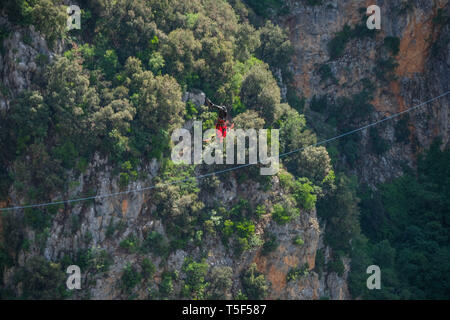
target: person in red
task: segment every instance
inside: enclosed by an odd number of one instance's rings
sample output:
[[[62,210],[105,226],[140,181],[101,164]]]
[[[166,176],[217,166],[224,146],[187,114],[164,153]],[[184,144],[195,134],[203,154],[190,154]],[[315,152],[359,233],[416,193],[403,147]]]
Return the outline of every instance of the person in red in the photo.
[[[222,139],[226,137],[228,128],[229,121],[227,120],[228,112],[226,107],[213,104],[208,98],[205,98],[205,103],[208,107],[212,107],[218,110],[218,119],[216,123],[216,130],[217,136],[222,143]],[[233,128],[233,125],[231,125],[231,128]]]

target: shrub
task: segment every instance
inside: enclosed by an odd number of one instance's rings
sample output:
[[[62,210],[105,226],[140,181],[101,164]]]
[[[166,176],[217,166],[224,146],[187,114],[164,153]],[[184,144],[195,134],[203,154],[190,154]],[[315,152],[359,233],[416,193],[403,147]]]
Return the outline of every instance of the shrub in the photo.
[[[210,283],[208,287],[209,299],[226,299],[229,295],[228,293],[232,286],[232,282],[233,271],[231,267],[223,266],[216,266],[212,268],[209,278]]]
[[[328,43],[328,51],[330,56],[330,60],[334,60],[342,56],[344,52],[346,45],[352,38],[373,37],[375,34],[375,30],[369,30],[364,24],[360,24],[356,25],[353,29],[346,24],[342,31],[338,32],[334,38]]]
[[[147,279],[151,277],[152,277],[156,270],[156,268],[154,264],[147,258],[144,258],[141,264],[142,274],[143,278]]]
[[[241,279],[243,288],[246,295],[249,299],[254,300],[260,300],[265,298],[268,292],[268,288],[269,288],[264,275],[257,271],[256,264],[252,264],[248,270],[244,272]]]
[[[340,276],[342,276],[345,270],[345,267],[343,263],[341,258],[339,256],[337,257],[328,263],[328,267],[329,271],[334,272],[335,272]]]
[[[314,95],[310,103],[310,109],[313,111],[321,113],[327,109],[328,102],[327,101],[327,96],[325,95],[318,97],[315,95]]]
[[[139,245],[139,239],[133,234],[129,234],[131,235],[128,235],[126,239],[125,239],[120,242],[120,246],[121,248],[126,250],[128,254],[129,253],[135,253],[138,251]]]
[[[157,255],[162,257],[166,256],[169,252],[169,247],[167,242],[165,238],[159,233],[155,231],[151,231],[147,236],[143,242],[142,247],[142,248],[144,252],[151,252]]]
[[[277,25],[275,25],[269,20],[258,30],[260,35],[261,45],[257,48],[255,53],[258,58],[265,61],[267,63],[272,67],[279,68],[284,71],[286,70],[287,64],[294,52],[293,47],[286,32]]]
[[[235,300],[248,300],[248,297],[243,293],[242,292],[240,289],[236,295]]]
[[[277,109],[281,100],[280,90],[275,79],[269,69],[268,65],[264,64],[255,64],[246,75],[241,87],[240,94],[241,101],[250,109],[257,111],[268,124],[272,123],[276,119],[277,113]]]
[[[94,250],[90,263],[95,269],[96,272],[107,272],[110,266],[113,262],[113,259],[110,253],[105,250]]]
[[[234,117],[233,121],[235,125],[236,129],[261,129],[264,127],[265,121],[264,119],[260,118],[257,112],[253,110],[247,110]]]
[[[338,32],[334,38],[328,43],[328,50],[330,57],[331,61],[342,56],[344,52],[346,45],[349,40],[351,36],[351,30],[350,26],[346,25],[345,25],[342,31]]]
[[[61,160],[61,163],[64,168],[69,169],[73,168],[75,166],[77,158],[78,158],[78,152],[76,149],[75,145],[70,141],[66,141],[65,143],[60,146],[55,146],[53,149],[53,154],[54,158]]]
[[[308,275],[309,273],[309,264],[307,263],[306,262],[303,266],[290,269],[286,276],[286,280],[287,282],[296,280],[300,277],[304,277]]]
[[[255,225],[250,221],[245,221],[243,222],[238,222],[235,224],[235,228],[238,235],[244,238],[248,238],[255,233]]]
[[[443,26],[448,24],[450,19],[450,16],[445,13],[443,8],[438,8],[437,13],[437,14],[433,19],[433,24],[437,25],[441,25]]]
[[[325,147],[321,146],[310,146],[303,149],[298,156],[296,160],[298,167],[296,171],[299,175],[299,176],[308,178],[309,180],[302,179],[302,183],[307,184],[321,186],[323,181],[332,170],[331,160]],[[296,186],[297,188],[298,184],[297,182]],[[314,193],[313,189],[311,192]]]
[[[410,131],[408,125],[409,127],[409,121],[410,119],[408,114],[402,116],[396,123],[394,127],[395,129],[395,137],[397,142],[401,142],[406,143],[409,139]]]
[[[130,161],[125,161],[121,166],[121,171],[123,172],[120,172],[119,186],[123,188],[124,187],[128,185],[130,181],[135,180],[137,177],[137,171],[133,169],[133,166]]]
[[[288,190],[292,190],[290,189],[293,188],[294,184],[295,181],[293,175],[286,171],[280,171],[280,173],[278,174],[280,182],[280,186]]]
[[[152,72],[156,74],[161,74],[161,70],[163,69],[165,65],[165,61],[163,56],[158,52],[157,51],[152,53],[148,62],[149,67]]]
[[[315,269],[319,275],[320,278],[324,269],[325,263],[325,258],[323,250],[319,250],[316,252],[315,263]]]
[[[6,267],[10,267],[13,265],[13,261],[12,258],[7,251],[3,244],[0,244],[0,279],[2,279],[0,282],[1,283],[3,284],[3,273]],[[1,295],[1,289],[0,291],[0,297]]]
[[[276,235],[272,233],[268,233],[266,236],[266,239],[263,245],[262,249],[262,253],[263,255],[267,255],[272,252],[276,250],[279,245],[279,241],[277,239]]]
[[[51,0],[40,0],[35,2],[30,9],[31,16],[33,24],[36,28],[44,34],[49,45],[51,47],[54,45],[55,41],[63,37],[65,33],[66,24],[67,16],[65,10],[65,6],[57,5]]]
[[[103,56],[100,60],[99,64],[108,80],[112,80],[112,79],[116,73],[119,65],[118,58],[117,54],[116,54],[115,50],[111,49],[107,49],[109,50],[106,50]]]
[[[65,289],[66,276],[59,264],[48,261],[43,256],[35,256],[28,260],[23,268],[19,270],[16,275],[16,279],[23,284],[23,298],[28,299],[60,299],[66,297],[67,293]]]
[[[307,5],[314,6],[322,5],[322,0],[306,0]]]
[[[248,239],[249,244],[250,248],[251,249],[255,249],[261,247],[264,243],[264,242],[259,235],[255,234],[252,234]]]
[[[299,208],[295,208],[288,206],[287,205],[285,209],[281,204],[275,204],[273,208],[272,216],[274,220],[275,221],[279,224],[284,224],[288,223],[294,218],[298,217],[300,214]]]
[[[247,5],[253,9],[256,14],[265,18],[268,18],[271,12],[277,12],[281,8],[283,4],[283,0],[250,0],[246,1]]]
[[[200,262],[195,262],[190,259],[186,259],[183,265],[182,270],[186,273],[186,278],[184,288],[184,295],[191,298],[198,299],[204,299],[204,292],[207,285],[205,281],[205,277],[208,270],[208,264],[204,260]]]
[[[322,64],[318,69],[318,74],[319,74],[321,78],[320,83],[324,82],[328,79],[332,79],[332,80],[336,81],[336,80],[333,74],[329,65],[330,64]]]
[[[198,113],[198,112],[195,106],[191,101],[187,101],[186,104],[186,119],[191,119],[195,118]]]
[[[51,225],[52,219],[52,215],[49,211],[45,209],[33,208],[26,208],[24,217],[25,224],[31,227],[35,230],[38,231],[42,231],[46,228],[50,227]]]
[[[300,246],[302,246],[304,244],[304,240],[299,236],[296,236],[293,240],[293,244]]]
[[[315,206],[317,199],[316,192],[312,184],[307,178],[302,178],[296,181],[294,192],[294,197],[298,205],[304,209],[308,211],[312,210]]]
[[[288,104],[295,110],[300,113],[303,113],[305,105],[306,99],[305,97],[301,97],[296,91],[296,89],[293,85],[289,85],[287,86],[286,99]]]
[[[5,26],[0,26],[0,52],[3,56],[4,52],[3,40],[9,37],[11,31]]]
[[[256,208],[254,215],[258,218],[261,218],[265,213],[266,215],[266,207],[263,205],[258,205]]]
[[[237,220],[241,220],[251,212],[251,208],[249,202],[246,200],[242,198],[240,198],[238,203],[230,210],[230,216]]]
[[[379,135],[377,128],[373,127],[372,127],[369,132],[370,139],[373,152],[378,155],[381,155],[387,151],[390,147],[389,143]]]
[[[399,52],[400,39],[397,37],[387,36],[389,37],[385,37],[384,42],[384,46],[388,48],[393,55],[397,55]]]
[[[358,205],[359,199],[356,195],[356,177],[349,178],[344,175],[340,175],[337,179],[337,185],[336,189],[318,202],[317,207],[317,213],[319,217],[325,219],[326,223],[329,228],[325,235],[325,242],[334,249],[344,250],[347,254],[351,247],[350,240],[360,233],[359,216],[359,210]]]
[[[391,57],[387,58],[389,59],[379,59],[376,61],[375,74],[376,75],[378,79],[385,81],[392,81],[396,79],[395,74],[393,74],[393,72],[398,65],[398,63]]]
[[[236,256],[238,256],[242,254],[244,252],[250,249],[250,247],[249,242],[247,238],[239,237],[235,240],[234,254],[235,252]]]
[[[137,271],[135,267],[128,263],[125,267],[121,278],[122,284],[124,289],[129,292],[140,282],[142,278],[141,274]]]
[[[163,275],[162,280],[159,286],[159,292],[161,297],[163,298],[167,298],[171,295],[172,295],[174,289],[173,286],[172,277],[170,274],[166,273],[164,274]]]

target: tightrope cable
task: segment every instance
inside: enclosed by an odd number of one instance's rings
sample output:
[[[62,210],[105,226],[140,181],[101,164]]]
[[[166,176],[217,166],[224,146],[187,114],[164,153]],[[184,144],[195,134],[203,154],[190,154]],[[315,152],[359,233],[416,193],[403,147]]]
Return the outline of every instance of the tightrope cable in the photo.
[[[75,203],[89,200],[100,199],[133,193],[140,192],[174,184],[183,183],[193,179],[202,179],[210,176],[217,175],[236,170],[253,165],[258,164],[258,162],[254,163],[250,163],[237,166],[209,173],[197,176],[192,176],[187,178],[170,181],[156,185],[124,191],[106,194],[79,198],[36,204],[9,207],[5,208],[0,208],[0,211],[9,211],[30,208],[44,207],[54,205]],[[321,141],[307,146],[289,151],[279,155],[279,157],[284,157],[301,151],[307,148],[322,145],[349,135],[377,125],[381,123],[417,109],[443,97],[449,94],[450,90],[440,95],[425,101],[417,105],[403,111],[391,115],[382,119],[361,127]]]

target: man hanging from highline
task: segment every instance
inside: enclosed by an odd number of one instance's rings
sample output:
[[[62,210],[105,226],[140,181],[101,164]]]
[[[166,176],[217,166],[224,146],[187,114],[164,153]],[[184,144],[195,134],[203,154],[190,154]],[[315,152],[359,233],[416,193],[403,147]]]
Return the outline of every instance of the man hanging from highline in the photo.
[[[228,128],[228,126],[231,122],[228,119],[228,111],[226,107],[227,106],[221,106],[213,104],[207,97],[205,100],[205,105],[209,107],[211,107],[218,110],[218,118],[216,124],[216,135],[220,142],[222,142],[222,139],[226,137]],[[231,124],[230,129],[234,128],[234,124]]]

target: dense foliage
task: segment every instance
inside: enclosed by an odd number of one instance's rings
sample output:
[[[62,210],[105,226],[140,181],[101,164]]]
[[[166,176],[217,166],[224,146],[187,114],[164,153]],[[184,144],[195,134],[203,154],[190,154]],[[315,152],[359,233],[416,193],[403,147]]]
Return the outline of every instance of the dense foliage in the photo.
[[[374,264],[378,264],[383,271],[384,290],[379,293],[374,292],[369,296],[374,298],[405,299],[446,299],[450,292],[450,248],[448,238],[450,225],[449,221],[450,195],[450,150],[440,151],[440,143],[436,141],[431,147],[429,151],[419,159],[417,173],[411,172],[389,183],[383,184],[378,192],[365,192],[361,197],[361,226],[364,233],[369,239],[369,254]]]
[[[391,182],[380,185],[378,191],[359,187],[344,176],[339,178],[335,192],[318,203],[318,214],[327,220],[327,231],[324,239],[335,251],[335,257],[326,267],[331,270],[341,264],[341,253],[350,255],[352,271],[349,276],[349,287],[353,296],[369,299],[445,299],[450,293],[449,277],[447,276],[450,270],[449,260],[450,250],[448,239],[449,227],[448,215],[449,211],[449,173],[450,153],[448,149],[441,151],[439,142],[435,142],[430,149],[419,159],[417,172],[409,172]],[[381,290],[368,290],[365,281],[368,276],[365,271],[372,263],[381,267]],[[322,263],[315,268],[323,268]]]
[[[257,227],[268,218],[278,225],[288,224],[317,207],[318,215],[326,225],[325,244],[331,247],[331,260],[326,264],[322,250],[316,254],[316,271],[344,273],[343,257],[351,256],[350,291],[355,298],[448,298],[450,287],[448,279],[450,251],[448,245],[449,171],[449,150],[440,151],[436,144],[419,162],[418,170],[379,187],[378,192],[360,188],[355,177],[342,173],[354,167],[361,152],[357,135],[342,138],[328,150],[323,147],[309,147],[318,141],[303,115],[305,100],[298,97],[287,82],[286,98],[281,97],[279,73],[289,83],[290,75],[287,65],[293,52],[287,33],[267,18],[287,13],[283,1],[197,0],[155,0],[79,1],[82,8],[82,30],[65,31],[66,16],[62,0],[6,0],[3,5],[11,23],[22,26],[34,25],[52,48],[57,44],[65,50],[62,56],[49,57],[41,53],[36,56],[37,73],[30,88],[11,98],[10,108],[0,116],[0,200],[6,200],[11,189],[23,202],[32,203],[67,198],[77,184],[77,180],[97,158],[106,159],[123,191],[133,181],[148,178],[143,169],[154,158],[162,165],[152,183],[158,186],[147,199],[154,208],[153,217],[163,222],[165,233],[153,229],[123,234],[127,222],[120,218],[110,219],[105,241],[116,241],[121,254],[136,256],[139,263],[123,265],[119,286],[125,296],[133,298],[137,288],[148,290],[148,298],[235,299],[262,299],[268,296],[269,284],[255,265],[241,271],[237,292],[232,279],[235,271],[225,266],[210,267],[205,261],[204,243],[208,240],[221,240],[224,247],[237,258],[251,250],[260,250],[266,257],[279,247],[278,238],[267,229],[262,236]],[[231,176],[240,184],[251,183],[271,198],[265,204],[241,197],[228,206],[203,200],[216,191],[220,182],[215,175],[198,181],[190,177],[218,169],[214,166],[176,165],[168,159],[171,132],[190,119],[203,120],[204,129],[213,127],[216,115],[205,108],[182,102],[182,92],[200,89],[212,100],[231,107],[236,128],[280,129],[280,152],[301,151],[286,158],[277,177],[260,177],[257,166],[246,168]],[[113,260],[110,252],[91,246],[93,234],[81,231],[82,213],[69,216],[70,233],[80,232],[83,247],[76,252],[66,252],[58,263],[41,258],[55,215],[70,212],[70,205],[28,209],[20,215],[6,214],[1,217],[3,238],[0,244],[0,280],[5,269],[17,264],[19,252],[32,250],[37,254],[15,270],[14,282],[22,286],[22,298],[66,298],[63,267],[74,263],[88,272],[106,273]],[[326,116],[312,125],[320,137],[330,127],[338,134],[354,129],[374,110],[370,102],[375,86],[365,78],[360,93],[334,99],[327,96],[311,97],[309,110]],[[399,38],[386,36],[373,72],[383,83],[393,80],[399,46]],[[327,44],[331,61],[341,58],[351,40],[375,36],[362,23],[352,27],[346,26]],[[167,257],[178,249],[196,249],[202,259],[185,258],[180,271],[167,271]],[[365,286],[366,266],[377,263],[382,269],[382,290],[369,292]],[[378,130],[372,127],[370,149],[376,156],[385,153],[389,147]],[[337,84],[332,69],[327,62],[317,67],[321,85]],[[395,126],[395,136],[398,143],[407,140],[409,118],[404,116]],[[289,269],[286,280],[295,281],[309,274],[309,264]],[[95,187],[87,183],[79,196],[96,195]],[[301,248],[305,242],[300,236],[293,235],[292,244]],[[0,297],[15,297],[15,292],[1,288]],[[279,194],[269,194],[269,188],[279,180]],[[0,25],[0,43],[11,31]],[[305,5],[321,5],[321,0],[304,0]],[[438,14],[433,23],[443,24],[442,14]],[[184,184],[166,184],[176,180],[184,180]],[[31,231],[35,237],[29,240],[27,231]],[[1,86],[3,96],[9,89]],[[336,161],[338,153],[344,161]]]
[[[268,20],[258,20],[252,10],[240,1],[193,0],[81,1],[82,30],[65,31],[65,6],[57,0],[23,0],[18,2],[7,1],[5,9],[12,23],[24,26],[31,24],[42,33],[50,45],[58,45],[64,48],[62,56],[48,57],[43,54],[37,55],[38,75],[32,87],[11,100],[11,109],[1,117],[0,145],[4,151],[1,158],[1,195],[6,197],[11,185],[24,202],[37,202],[66,197],[78,184],[75,180],[85,172],[96,156],[107,160],[117,178],[119,187],[124,190],[134,180],[147,178],[141,169],[154,157],[161,162],[160,172],[153,182],[159,186],[150,198],[156,209],[154,216],[164,222],[166,235],[150,229],[142,234],[132,233],[121,236],[126,226],[122,219],[112,219],[107,227],[106,239],[112,241],[119,236],[118,249],[124,254],[145,255],[138,265],[127,265],[122,269],[121,284],[124,294],[133,296],[134,288],[151,282],[156,269],[149,257],[167,258],[170,252],[187,246],[199,248],[207,237],[219,237],[227,248],[236,256],[253,249],[273,250],[277,242],[273,237],[262,237],[256,233],[256,226],[263,216],[272,216],[276,223],[284,224],[300,216],[302,210],[313,210],[318,197],[332,189],[334,175],[325,148],[309,148],[291,159],[287,168],[296,178],[286,171],[283,186],[286,197],[277,197],[268,206],[240,198],[230,207],[204,203],[205,193],[214,191],[219,182],[214,176],[200,182],[189,179],[186,183],[169,185],[165,182],[194,176],[199,171],[215,170],[191,165],[174,165],[168,158],[171,132],[189,118],[203,120],[205,129],[213,126],[215,115],[206,108],[182,102],[182,92],[201,89],[211,100],[231,106],[236,128],[276,128],[281,130],[282,151],[303,147],[316,141],[313,133],[307,130],[304,116],[283,101],[274,71],[279,70],[287,75],[287,64],[292,53],[292,47],[285,31]],[[182,287],[178,290],[179,275],[165,271],[159,284],[151,289],[150,297],[162,299],[177,296],[201,299],[230,297],[230,270],[224,267],[211,269],[201,261],[186,261],[181,271],[184,275]],[[13,265],[17,251],[31,246],[20,223],[35,231],[39,250],[43,250],[56,213],[68,210],[67,205],[26,210],[24,217],[4,217],[4,226],[8,239],[0,249],[1,267]],[[108,252],[90,250],[93,235],[86,231],[81,236],[86,249],[66,254],[67,260],[106,273],[111,260]],[[261,298],[268,292],[263,280],[253,268],[243,276],[244,290],[238,297]],[[271,178],[257,175],[258,168],[247,168],[237,177],[240,183],[252,180],[260,184],[261,190],[269,191]],[[73,215],[69,220],[72,233],[80,232],[82,215]],[[81,195],[92,196],[97,191],[87,184]],[[262,14],[260,3],[251,2],[257,14]],[[271,1],[272,8],[283,9],[280,1]]]

